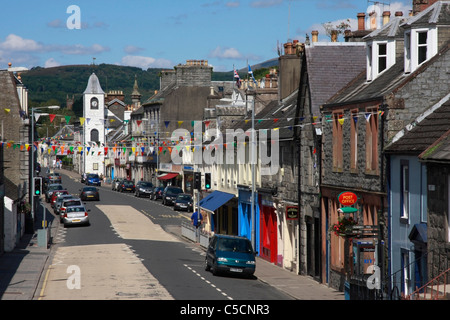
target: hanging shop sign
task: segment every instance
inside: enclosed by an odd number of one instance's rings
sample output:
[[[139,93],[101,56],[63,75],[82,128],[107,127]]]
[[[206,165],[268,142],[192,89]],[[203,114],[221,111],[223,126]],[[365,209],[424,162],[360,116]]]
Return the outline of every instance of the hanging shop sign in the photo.
[[[286,218],[287,220],[291,220],[298,219],[298,207],[296,206],[287,206],[286,209]]]
[[[346,191],[341,193],[340,193],[338,197],[338,201],[344,206],[351,206],[355,204],[357,202],[358,198],[356,194],[352,192]]]

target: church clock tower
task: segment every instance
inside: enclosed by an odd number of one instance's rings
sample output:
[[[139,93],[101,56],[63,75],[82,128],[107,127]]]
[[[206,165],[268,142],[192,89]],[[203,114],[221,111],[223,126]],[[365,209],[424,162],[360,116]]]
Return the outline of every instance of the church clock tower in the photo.
[[[105,121],[106,117],[105,100],[105,94],[100,85],[98,77],[93,73],[89,78],[87,87],[83,94],[83,115],[84,119],[83,128],[83,145],[84,143],[83,163],[84,173],[88,173],[105,174],[105,168],[104,161],[105,157],[104,153],[105,141]]]

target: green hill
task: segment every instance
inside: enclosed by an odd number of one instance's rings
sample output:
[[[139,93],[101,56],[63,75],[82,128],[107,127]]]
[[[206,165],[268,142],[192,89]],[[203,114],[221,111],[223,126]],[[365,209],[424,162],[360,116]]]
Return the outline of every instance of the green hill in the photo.
[[[71,65],[48,68],[36,67],[28,71],[21,73],[21,77],[29,92],[29,108],[57,104],[64,108],[66,107],[66,98],[74,96],[75,100],[73,107],[73,113],[80,118],[82,115],[82,95],[86,87],[90,75],[95,72],[99,79],[103,90],[108,93],[111,90],[118,90],[123,91],[125,98],[125,103],[131,104],[131,96],[136,75],[138,80],[139,90],[142,96],[140,101],[145,101],[154,94],[155,90],[159,90],[160,83],[159,74],[163,69],[151,68],[145,70],[135,67],[106,64],[98,65]],[[228,72],[213,72],[212,76],[212,80],[217,81],[233,81],[233,71]],[[241,77],[246,77],[246,71],[239,71]],[[256,78],[258,78],[258,73],[254,72]],[[259,72],[266,73],[262,68]],[[260,65],[263,68],[268,66]]]

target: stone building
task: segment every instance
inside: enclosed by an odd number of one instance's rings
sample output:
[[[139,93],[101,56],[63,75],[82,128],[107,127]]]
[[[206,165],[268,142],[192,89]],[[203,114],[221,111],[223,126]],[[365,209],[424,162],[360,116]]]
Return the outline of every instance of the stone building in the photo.
[[[449,64],[448,46],[449,2],[437,2],[415,16],[405,17],[397,16],[381,28],[364,37],[367,45],[367,70],[353,80],[322,107],[323,143],[322,194],[324,204],[323,213],[330,225],[335,224],[340,216],[338,210],[341,206],[338,202],[337,196],[344,191],[351,191],[358,195],[357,212],[353,215],[360,225],[370,226],[379,232],[353,241],[353,247],[347,248],[344,238],[330,234],[330,283],[333,287],[342,289],[353,269],[359,267],[358,271],[365,275],[370,264],[374,264],[381,268],[383,276],[387,274],[388,240],[388,208],[386,178],[386,161],[383,152],[396,134],[431,106],[435,104],[448,94],[448,75],[445,70]],[[364,240],[373,243],[373,250],[378,251],[378,255],[372,254],[360,255],[365,258],[357,267],[343,255],[346,249],[356,249],[358,244]]]
[[[5,193],[1,198],[0,211],[0,255],[5,251],[11,251],[24,233],[27,226],[27,232],[33,232],[33,217],[27,214],[22,210],[25,202],[29,202],[30,187],[31,183],[30,178],[30,158],[30,151],[23,147],[30,144],[29,138],[31,131],[30,121],[28,107],[28,97],[27,90],[20,77],[11,66],[6,70],[0,70],[0,100],[1,110],[0,114],[1,124],[1,178],[0,182],[3,186]]]

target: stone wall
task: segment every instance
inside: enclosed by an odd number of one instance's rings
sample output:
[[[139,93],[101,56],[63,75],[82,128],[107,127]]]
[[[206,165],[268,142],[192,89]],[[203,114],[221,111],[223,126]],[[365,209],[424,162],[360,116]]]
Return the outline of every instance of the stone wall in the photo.
[[[427,197],[428,211],[427,231],[428,243],[427,241],[429,255],[428,264],[428,270],[429,278],[434,277],[445,269],[450,267],[450,243],[447,239],[450,237],[448,229],[449,225],[449,185],[450,165],[437,164],[427,163],[427,169],[428,193]]]

